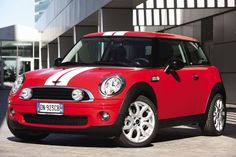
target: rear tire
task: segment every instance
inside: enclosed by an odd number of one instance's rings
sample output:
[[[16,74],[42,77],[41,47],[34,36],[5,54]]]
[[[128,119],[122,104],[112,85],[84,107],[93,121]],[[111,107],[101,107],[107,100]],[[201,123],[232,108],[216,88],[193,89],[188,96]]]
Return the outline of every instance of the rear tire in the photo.
[[[124,123],[122,127],[122,132],[119,137],[116,138],[116,141],[121,145],[127,147],[143,147],[149,145],[155,137],[157,132],[158,120],[157,115],[157,111],[156,107],[151,100],[144,96],[139,96],[134,102],[129,105],[127,113],[128,113],[124,121]]]
[[[32,131],[22,130],[12,128],[9,124],[8,122],[8,127],[12,134],[16,137],[24,141],[33,142],[39,141],[45,138],[50,134],[48,133],[44,133],[36,131]]]
[[[225,103],[222,95],[218,93],[213,98],[210,103],[210,107],[208,112],[206,116],[207,116],[205,120],[206,121],[201,122],[199,125],[204,135],[213,136],[217,136],[222,134],[224,130],[226,123],[226,105]]]

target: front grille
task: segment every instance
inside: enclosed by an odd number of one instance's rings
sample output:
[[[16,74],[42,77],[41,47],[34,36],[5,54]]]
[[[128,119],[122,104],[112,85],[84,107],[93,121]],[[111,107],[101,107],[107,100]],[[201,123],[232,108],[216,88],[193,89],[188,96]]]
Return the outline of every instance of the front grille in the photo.
[[[38,115],[26,114],[25,113],[24,118],[27,123],[38,124],[56,125],[60,125],[75,126],[82,126],[87,124],[88,120],[88,118],[83,116],[67,116],[49,115]]]
[[[30,99],[39,99],[56,100],[75,100],[72,97],[72,91],[75,89],[71,88],[60,88],[46,87],[42,87],[40,88],[32,88],[32,98]],[[83,92],[84,96],[83,100],[90,100],[90,98],[87,92],[83,91],[85,92]]]

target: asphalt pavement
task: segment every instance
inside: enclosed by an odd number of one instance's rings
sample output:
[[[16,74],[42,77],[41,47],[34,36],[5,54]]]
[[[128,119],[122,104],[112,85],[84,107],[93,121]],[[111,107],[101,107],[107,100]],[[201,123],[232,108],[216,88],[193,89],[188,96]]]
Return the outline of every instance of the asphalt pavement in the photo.
[[[48,137],[40,142],[36,143],[26,143],[15,137],[11,134],[7,127],[5,120],[3,120],[3,123],[0,129],[0,157],[55,157],[91,157],[116,157],[120,156],[125,157],[129,157],[133,156],[138,157],[156,157],[160,156],[169,157],[197,157],[201,156],[214,157],[236,157],[236,105],[227,105],[228,110],[227,125],[223,136],[213,137],[202,136],[200,130],[196,127],[189,127],[183,126],[164,129],[161,130],[152,144],[144,148],[123,148],[117,145],[113,140],[100,137],[96,137],[75,135],[56,134],[52,134]],[[7,95],[9,91],[4,91],[0,90],[1,117],[5,116],[5,112],[7,104]]]

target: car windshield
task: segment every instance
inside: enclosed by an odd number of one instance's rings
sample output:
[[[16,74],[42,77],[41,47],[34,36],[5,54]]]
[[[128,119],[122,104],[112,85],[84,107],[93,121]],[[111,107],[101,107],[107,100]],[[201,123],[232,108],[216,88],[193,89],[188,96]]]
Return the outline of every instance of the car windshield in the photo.
[[[151,38],[145,38],[123,37],[91,37],[89,38],[84,38],[79,41],[70,51],[64,58],[61,63],[61,65],[102,65],[117,66],[140,67],[151,67],[151,57],[153,48],[152,47],[153,43]]]

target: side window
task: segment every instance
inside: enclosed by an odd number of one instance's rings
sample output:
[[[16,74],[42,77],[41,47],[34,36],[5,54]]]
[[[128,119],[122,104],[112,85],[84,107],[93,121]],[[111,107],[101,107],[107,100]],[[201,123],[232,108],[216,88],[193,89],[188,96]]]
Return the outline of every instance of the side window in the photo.
[[[178,58],[179,59],[185,63],[186,63],[186,58],[185,60],[184,52],[182,46],[181,41],[172,40],[164,39],[160,39],[158,43],[156,58],[154,62],[157,67],[163,67],[167,65],[170,60],[174,58]]]
[[[189,62],[190,65],[205,65],[209,64],[209,62],[206,56],[201,48],[197,43],[191,42],[185,42],[185,46],[186,52]]]

